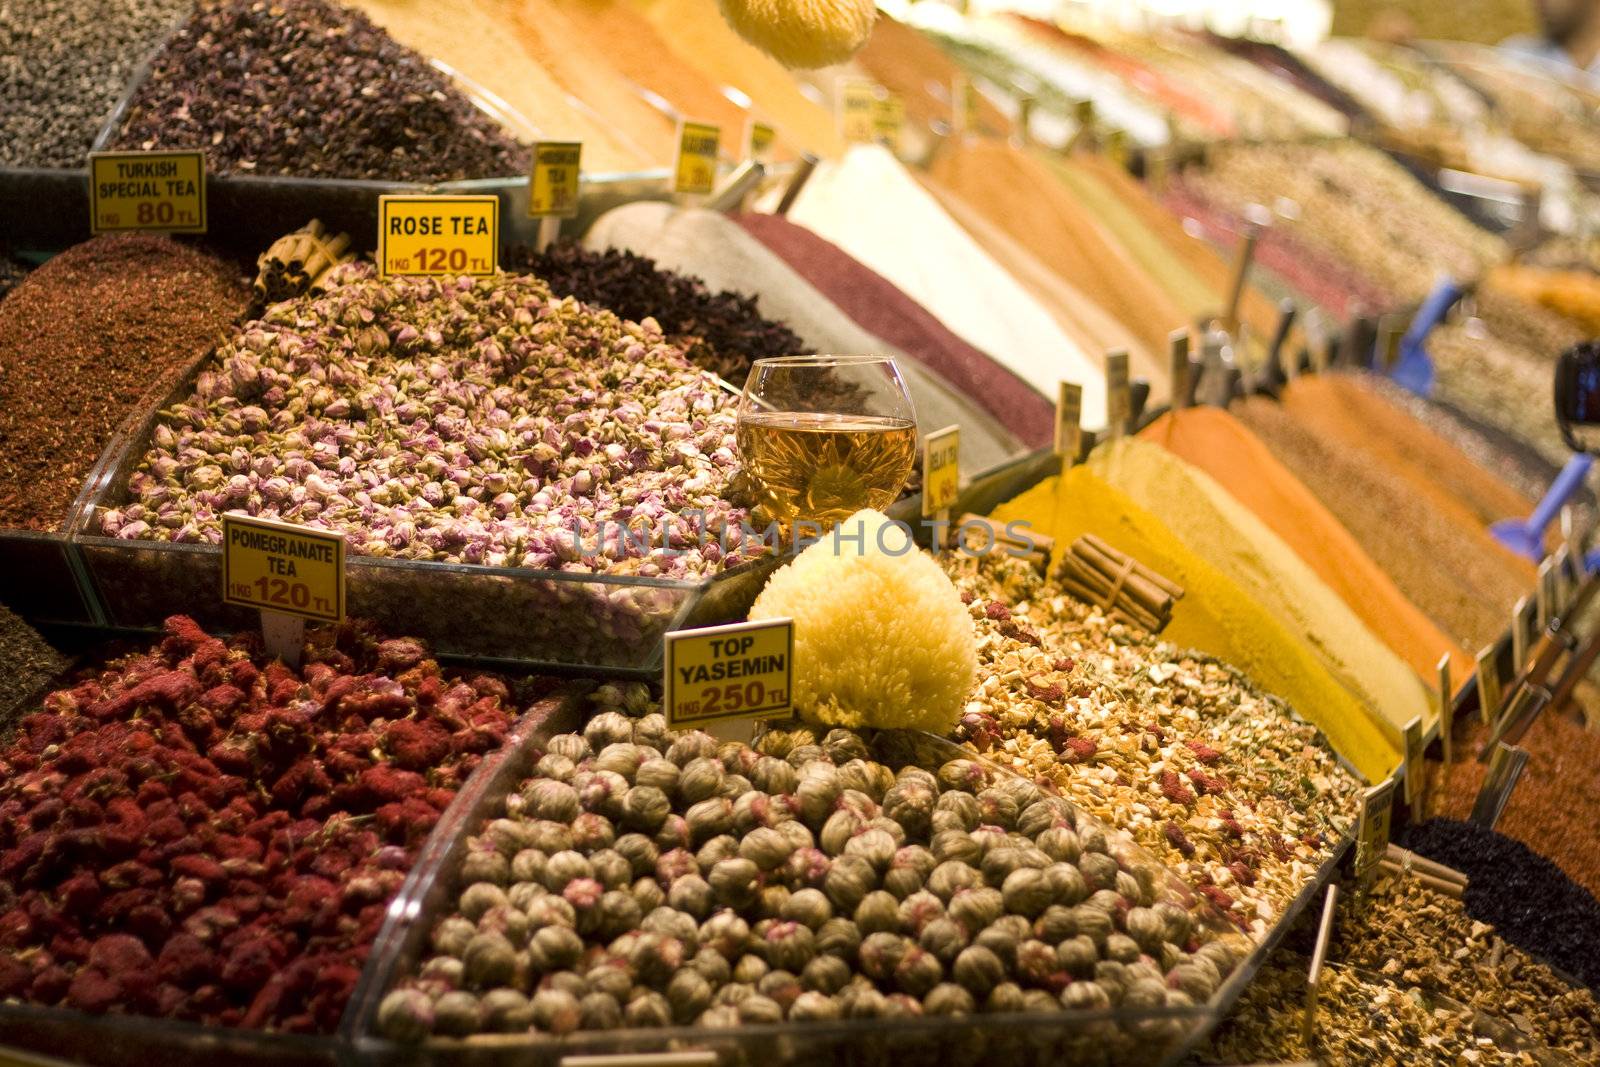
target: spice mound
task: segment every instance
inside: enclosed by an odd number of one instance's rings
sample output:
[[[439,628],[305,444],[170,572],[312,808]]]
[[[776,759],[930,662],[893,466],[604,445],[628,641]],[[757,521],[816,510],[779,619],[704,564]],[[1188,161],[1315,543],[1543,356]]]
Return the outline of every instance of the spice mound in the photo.
[[[622,250],[591,251],[576,243],[562,242],[539,254],[523,246],[512,251],[511,263],[540,277],[557,296],[570,296],[634,322],[653,317],[672,343],[682,348],[692,363],[741,386],[753,360],[804,353],[807,346],[789,327],[761,316],[754,297],[726,291],[713,292],[700,278],[660,268],[652,259]]]
[[[216,336],[245,312],[249,297],[236,270],[220,260],[163,237],[119,234],[102,236],[61,253],[27,276],[0,304],[0,526],[45,530],[59,529],[91,469],[114,432],[150,389],[164,385],[182,368],[201,358]]]
[[[8,736],[11,724],[10,714],[19,710],[18,705],[44,688],[68,665],[68,661],[25,622],[0,604],[0,739]]]
[[[527,171],[529,154],[421,55],[399,45],[361,13],[326,0],[213,0],[201,6],[157,54],[147,80],[137,90],[111,146],[122,149],[205,149],[210,172],[429,182],[515,175]]]
[[[0,757],[0,997],[91,1012],[126,1012],[221,1025],[327,1033],[335,1030],[391,899],[430,830],[482,756],[500,746],[514,719],[510,691],[489,675],[446,676],[415,639],[383,639],[356,623],[310,631],[299,671],[261,656],[248,636],[224,644],[184,617],[172,617],[161,642],[150,650],[108,663],[73,687],[49,694]]]
[[[504,274],[484,279],[378,278],[369,264],[353,264],[325,275],[325,293],[280,303],[234,332],[199,376],[192,396],[163,414],[142,467],[130,479],[131,504],[102,516],[102,530],[115,537],[219,543],[221,513],[236,509],[341,532],[355,552],[398,558],[670,577],[701,577],[743,552],[743,513],[720,495],[736,469],[733,401],[647,323],[638,325],[552,294],[536,277]]]
[[[1120,1008],[1131,1012],[1204,1003],[1238,962],[1243,939],[1223,934],[1172,893],[1161,867],[1047,791],[923,735],[773,729],[751,746],[669,729],[653,706],[640,718],[603,710],[579,733],[551,737],[529,776],[470,840],[455,880],[453,912],[433,925],[431,956],[379,1005],[378,1028],[392,1039],[690,1025],[724,1030],[759,1023]],[[1165,1015],[1128,1024],[1158,1045],[1188,1032],[1185,1018]],[[1103,1058],[1126,1059],[1134,1035],[1109,1026],[1095,1029],[1091,1043]]]
[[[1252,937],[1263,937],[1355,822],[1360,782],[1338,762],[1325,737],[1276,698],[1263,694],[1236,670],[1200,653],[1181,649],[1084,606],[1022,561],[987,556],[980,560],[952,558],[948,565],[977,628],[981,676],[954,735],[983,756],[1041,783],[1051,783],[1083,811],[1126,831]]]

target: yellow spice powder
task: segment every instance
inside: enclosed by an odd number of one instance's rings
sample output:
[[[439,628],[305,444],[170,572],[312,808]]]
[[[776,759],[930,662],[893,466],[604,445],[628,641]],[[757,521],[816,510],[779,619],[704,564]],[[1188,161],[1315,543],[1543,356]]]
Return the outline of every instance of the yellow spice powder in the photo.
[[[994,517],[1003,523],[1021,519],[1066,546],[1085,533],[1093,533],[1183,586],[1187,595],[1175,605],[1172,620],[1161,636],[1179,646],[1199,649],[1232,664],[1264,689],[1280,697],[1324,732],[1333,746],[1370,782],[1387,777],[1400,762],[1400,748],[1361,703],[1331,674],[1308,645],[1290,631],[1228,575],[1201,557],[1158,519],[1087,468],[1078,465],[1046,481],[997,509]]]
[[[1167,527],[1195,552],[1214,564],[1307,644],[1333,676],[1358,696],[1393,743],[1400,743],[1406,723],[1420,715],[1426,724],[1432,717],[1430,697],[1417,676],[1282,539],[1208,475],[1162,447],[1146,441],[1126,439],[1096,450],[1089,460],[1090,470],[1139,504],[1158,513]]]

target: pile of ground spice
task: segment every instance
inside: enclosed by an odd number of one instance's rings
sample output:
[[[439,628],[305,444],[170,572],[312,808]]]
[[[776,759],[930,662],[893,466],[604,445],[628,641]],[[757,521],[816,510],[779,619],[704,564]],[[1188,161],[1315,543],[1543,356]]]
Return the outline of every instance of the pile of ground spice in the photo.
[[[528,171],[528,153],[421,55],[399,44],[364,15],[327,0],[208,0],[164,45],[131,103],[111,147],[144,150],[203,147],[210,172],[429,182],[519,175]]]
[[[937,122],[951,123],[953,85],[962,72],[961,67],[929,37],[880,10],[872,34],[866,44],[853,58],[853,62],[877,83],[896,95],[904,103],[908,122],[925,126]],[[986,97],[979,93],[977,111],[980,130],[992,136],[1009,137],[1013,123]]]
[[[633,5],[676,53],[672,61],[685,63],[698,70],[702,77],[725,89],[733,89],[751,102],[751,108],[785,132],[790,141],[819,156],[834,157],[843,152],[845,146],[837,130],[834,114],[802,93],[789,70],[739,36],[715,7],[698,0],[634,0]],[[743,132],[724,129],[725,145]]]
[[[723,132],[725,148],[732,152],[738,147],[733,138],[741,138],[751,112],[722,92],[715,80],[701,74],[693,65],[679,60],[672,47],[628,0],[552,0],[552,5],[589,39],[604,42],[606,61],[643,93],[652,94],[680,115],[718,125]],[[774,159],[795,156],[799,145],[788,137],[786,129],[778,128],[776,134]]]
[[[1397,654],[1423,678],[1431,678],[1441,654],[1450,654],[1453,679],[1462,680],[1469,676],[1473,660],[1406,597],[1339,521],[1294,474],[1273,457],[1268,447],[1229,412],[1214,407],[1199,407],[1166,414],[1139,434],[1142,439],[1156,443],[1212,477],[1288,545]]]
[[[234,266],[163,237],[127,234],[102,236],[64,252],[39,267],[0,303],[0,451],[0,526],[47,530],[60,528],[89,471],[119,425],[183,369],[205,354],[216,336],[247,309],[250,294]]]
[[[0,604],[0,739],[9,736],[12,714],[21,712],[20,703],[36,695],[61,672],[67,668],[68,661],[21,619]]]
[[[1547,711],[1518,742],[1531,756],[1496,826],[1497,831],[1537,848],[1576,882],[1600,897],[1600,838],[1585,829],[1600,820],[1600,778],[1593,770],[1600,762],[1600,735],[1561,715]],[[1474,758],[1487,736],[1487,729],[1476,719],[1456,723],[1454,761],[1448,767],[1438,762],[1430,763],[1429,813],[1455,819],[1468,819],[1485,778],[1486,765]]]
[[[1088,460],[1089,470],[1154,514],[1195,554],[1210,561],[1303,642],[1338,681],[1359,698],[1373,724],[1397,747],[1410,720],[1421,715],[1425,728],[1434,715],[1429,696],[1413,670],[1374,635],[1359,618],[1275,533],[1210,477],[1161,447],[1138,439],[1125,439],[1097,448]]]
[[[1090,532],[1186,589],[1184,597],[1174,605],[1171,622],[1160,634],[1165,641],[1203,651],[1240,670],[1263,690],[1280,698],[1323,731],[1330,744],[1370,781],[1385,779],[1399,762],[1399,749],[1361,702],[1328,670],[1312,648],[1226,573],[1184,542],[1158,518],[1081,464],[1043,482],[995,510],[991,519],[999,523],[1026,521],[1032,531],[1054,537],[1060,546]]]
[[[965,231],[903,165],[880,146],[857,145],[838,163],[825,162],[815,170],[787,217],[829,241],[900,288],[962,338],[999,361],[1043,395],[1053,397],[1062,378],[1083,384],[1082,419],[1087,427],[1105,426],[1105,401],[1102,353],[1082,346],[1058,325],[1053,315]]]
[[[1003,366],[950,331],[929,312],[886,279],[854,259],[837,246],[778,215],[744,213],[735,219],[789,266],[824,293],[863,328],[907,352],[978,403],[1028,445],[1041,448],[1053,442],[1055,416],[1052,403]]]
[[[1151,352],[1164,353],[1169,332],[1187,326],[1192,316],[1157,283],[1150,271],[1087,210],[1084,201],[1064,184],[1043,157],[1003,141],[984,139],[949,146],[937,156],[931,173],[934,179],[963,198],[1081,290],[1135,334]]]
[[[1436,818],[1407,828],[1398,839],[1402,846],[1468,875],[1469,883],[1463,898],[1469,916],[1494,925],[1506,940],[1567,973],[1592,990],[1600,992],[1600,900],[1570,879],[1556,863],[1517,840],[1470,822]]]
[[[1464,648],[1478,649],[1503,635],[1512,605],[1533,587],[1534,567],[1506,551],[1488,535],[1484,518],[1394,452],[1414,448],[1442,482],[1449,485],[1452,474],[1491,477],[1412,420],[1394,429],[1402,436],[1387,442],[1376,441],[1382,431],[1336,404],[1328,383],[1341,376],[1324,375],[1295,381],[1286,392],[1284,405],[1255,397],[1234,408],[1239,418],[1333,513],[1406,596]],[[1506,508],[1500,517],[1526,513],[1525,509]]]
[[[610,311],[630,322],[653,317],[673,344],[681,346],[692,362],[741,387],[754,359],[803,354],[804,342],[789,327],[761,316],[755,297],[732,291],[714,291],[699,277],[663,269],[650,258],[619,249],[592,250],[572,242],[554,244],[541,254],[523,245],[511,250],[506,269],[524,269],[542,278],[557,296],[569,296]]]

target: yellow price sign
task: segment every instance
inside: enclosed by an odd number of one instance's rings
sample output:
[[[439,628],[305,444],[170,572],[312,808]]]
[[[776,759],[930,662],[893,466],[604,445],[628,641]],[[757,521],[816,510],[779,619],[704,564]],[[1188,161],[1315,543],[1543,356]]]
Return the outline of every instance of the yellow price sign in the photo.
[[[1404,727],[1404,759],[1403,770],[1405,781],[1404,798],[1408,806],[1413,809],[1413,817],[1420,820],[1419,806],[1423,798],[1424,776],[1424,759],[1425,739],[1421,717],[1415,717]]]
[[[1124,350],[1117,350],[1108,353],[1105,358],[1106,392],[1108,427],[1112,436],[1118,436],[1125,432],[1127,422],[1131,416],[1131,389],[1129,375],[1129,354]]]
[[[876,117],[878,106],[878,87],[869,80],[858,78],[848,78],[842,80],[838,97],[838,121],[841,138],[848,143],[873,143],[877,138]]]
[[[499,199],[495,196],[441,196],[405,194],[379,197],[379,234],[377,260],[381,275],[490,276],[497,270],[499,243]]]
[[[1105,147],[1105,153],[1108,159],[1119,167],[1126,169],[1129,162],[1129,144],[1127,131],[1119,128],[1111,130],[1106,136]]]
[[[1489,645],[1478,653],[1476,660],[1480,720],[1485,725],[1490,725],[1496,719],[1502,700],[1502,682],[1498,666],[1498,651],[1495,645]]]
[[[285,522],[231,513],[223,514],[223,600],[225,604],[271,611],[318,621],[339,622],[345,615],[345,542],[341,535]]]
[[[977,89],[970,79],[963,78],[960,85],[961,93],[959,100],[961,111],[964,131],[973,134],[980,133],[980,97]]]
[[[121,230],[149,230],[176,233],[203,233],[207,230],[205,160],[201,151],[153,151],[149,152],[96,152],[89,155],[91,215],[91,230],[95,234]]]
[[[1366,790],[1359,820],[1356,845],[1355,870],[1358,878],[1365,878],[1383,858],[1389,844],[1394,792],[1396,787],[1395,779],[1391,777],[1383,782]]]
[[[775,128],[769,124],[752,119],[747,122],[745,140],[745,150],[744,157],[749,160],[764,163],[769,161],[776,137]]]
[[[682,120],[679,125],[678,148],[674,168],[674,191],[679,194],[702,195],[710,194],[714,190],[720,138],[720,126]]]
[[[951,509],[957,500],[960,484],[959,455],[959,426],[951,426],[927,435],[924,440],[924,469],[922,503],[922,515],[927,516]]]
[[[578,212],[580,181],[581,142],[538,142],[533,146],[532,155],[533,162],[530,180],[528,218],[573,218]]]
[[[792,620],[786,618],[670,632],[665,637],[664,711],[671,728],[693,728],[715,721],[735,719],[760,719],[786,715],[791,708],[794,643]]]
[[[1082,387],[1075,383],[1060,381],[1058,388],[1055,435],[1055,453],[1071,463],[1077,462],[1081,449],[1081,427]]]
[[[906,117],[904,102],[899,96],[890,93],[875,101],[874,120],[875,140],[897,154],[900,149],[901,139]]]

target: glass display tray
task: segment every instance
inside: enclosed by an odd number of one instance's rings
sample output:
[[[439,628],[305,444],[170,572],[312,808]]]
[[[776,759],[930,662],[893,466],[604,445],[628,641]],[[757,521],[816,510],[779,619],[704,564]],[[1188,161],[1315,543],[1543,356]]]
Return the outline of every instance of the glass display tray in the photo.
[[[346,1065],[353,1063],[348,1043],[342,1036],[353,1027],[353,1012],[371,975],[378,949],[405,915],[404,905],[416,890],[412,883],[426,871],[436,869],[440,858],[462,835],[463,818],[481,807],[481,794],[490,783],[503,778],[505,761],[526,749],[529,738],[537,736],[547,719],[565,720],[577,696],[570,685],[533,701],[515,724],[501,748],[485,757],[462,787],[428,837],[392,902],[337,1031],[323,1036],[228,1028],[128,1014],[91,1015],[77,1010],[0,1001],[0,1063],[8,1062],[3,1049],[10,1047],[74,1063],[129,1067],[181,1062],[188,1067],[281,1067],[285,1064]]]
[[[375,1015],[384,995],[420,964],[433,925],[447,903],[469,837],[494,816],[505,796],[528,774],[549,736],[581,727],[581,702],[569,702],[497,768],[459,824],[461,837],[432,857],[438,865],[409,878],[385,938],[373,954],[347,1021],[354,1027],[347,1035],[359,1063],[449,1065],[569,1065],[576,1057],[645,1057],[627,1062],[639,1063],[668,1052],[686,1056],[680,1062],[730,1065],[828,1062],[868,1064],[914,1061],[929,1064],[1008,1063],[1177,1065],[1215,1027],[1307,904],[1319,898],[1350,842],[1340,844],[1274,926],[1271,936],[1256,945],[1207,1004],[1182,1009],[1132,1010],[858,1020],[825,1023],[749,1025],[722,1032],[685,1026],[552,1035],[487,1035],[466,1040],[437,1038],[413,1047],[377,1036]],[[924,734],[887,732],[874,739],[875,754],[892,764],[906,763],[914,749],[917,763],[938,762],[959,756],[984,762],[999,774],[1011,774],[947,740]],[[1231,929],[1210,906],[1169,873],[1168,890],[1213,930]],[[1159,866],[1122,831],[1106,831],[1117,852]]]
[[[574,573],[562,571],[350,556],[346,566],[348,614],[373,621],[387,632],[418,636],[444,657],[522,669],[595,672],[642,677],[660,677],[663,634],[672,629],[716,624],[742,618],[779,559],[752,560],[700,581]],[[169,614],[187,613],[206,626],[229,632],[256,626],[256,612],[221,604],[221,550],[219,546],[121,539],[101,535],[99,522],[106,509],[128,502],[127,482],[148,451],[160,410],[188,396],[205,359],[200,360],[156,403],[131,424],[88,491],[90,496],[70,543],[83,562],[102,625],[118,630],[155,631]]]

